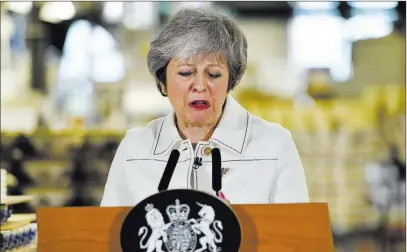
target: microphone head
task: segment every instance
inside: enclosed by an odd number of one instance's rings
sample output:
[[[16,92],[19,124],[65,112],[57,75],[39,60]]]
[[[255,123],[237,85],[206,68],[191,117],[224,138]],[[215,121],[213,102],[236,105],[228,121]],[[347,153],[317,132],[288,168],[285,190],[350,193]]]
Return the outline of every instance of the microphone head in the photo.
[[[216,192],[217,192],[221,191],[222,185],[222,181],[221,162],[221,157],[220,150],[217,148],[213,148],[211,152],[212,160],[212,189]]]
[[[180,152],[177,150],[173,150],[171,153],[166,166],[164,170],[163,174],[158,187],[158,191],[162,191],[167,189],[168,187],[174,171],[180,156]]]

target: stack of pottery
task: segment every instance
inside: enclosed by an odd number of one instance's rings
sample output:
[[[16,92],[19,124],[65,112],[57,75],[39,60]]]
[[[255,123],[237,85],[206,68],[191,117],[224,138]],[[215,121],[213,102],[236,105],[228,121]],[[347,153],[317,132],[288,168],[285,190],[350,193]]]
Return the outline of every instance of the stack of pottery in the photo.
[[[13,214],[13,205],[23,203],[32,200],[34,197],[27,195],[13,196],[7,195],[7,171],[4,169],[0,169],[1,173],[1,179],[0,183],[1,197],[0,212],[1,224],[0,247],[0,252],[9,251],[17,252],[18,251],[36,251],[36,245],[35,243],[37,231],[37,226],[35,222],[36,218],[36,214]]]

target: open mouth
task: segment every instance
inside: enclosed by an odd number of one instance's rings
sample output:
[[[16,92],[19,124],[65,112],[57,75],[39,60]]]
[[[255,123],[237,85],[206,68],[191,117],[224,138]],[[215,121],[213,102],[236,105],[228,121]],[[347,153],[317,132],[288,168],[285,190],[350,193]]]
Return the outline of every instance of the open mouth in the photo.
[[[196,100],[192,101],[188,104],[191,108],[200,110],[209,108],[211,106],[209,102],[210,101],[204,100]]]

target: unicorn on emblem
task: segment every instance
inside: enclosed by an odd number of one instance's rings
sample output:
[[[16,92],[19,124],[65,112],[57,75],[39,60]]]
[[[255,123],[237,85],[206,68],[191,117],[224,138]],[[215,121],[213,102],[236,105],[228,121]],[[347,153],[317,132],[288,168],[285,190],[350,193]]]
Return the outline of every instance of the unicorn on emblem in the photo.
[[[201,204],[197,202],[201,209],[198,214],[201,218],[196,221],[194,219],[194,223],[191,227],[198,236],[201,232],[204,236],[199,239],[199,243],[201,244],[201,248],[194,251],[197,252],[202,252],[209,248],[210,251],[215,252],[217,251],[217,247],[216,243],[222,242],[223,238],[222,233],[219,231],[224,229],[221,221],[215,219],[215,211],[211,206],[207,205]],[[211,230],[211,223],[214,230],[215,232]],[[218,236],[220,237],[216,237],[216,233]]]

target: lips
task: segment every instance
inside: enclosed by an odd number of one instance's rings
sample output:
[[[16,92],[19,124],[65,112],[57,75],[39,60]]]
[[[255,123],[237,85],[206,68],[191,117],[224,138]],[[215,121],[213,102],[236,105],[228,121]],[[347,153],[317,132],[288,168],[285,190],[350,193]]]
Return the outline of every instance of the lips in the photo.
[[[190,102],[189,103],[188,105],[193,109],[199,110],[203,110],[208,109],[211,105],[209,101],[205,100],[194,100]]]

